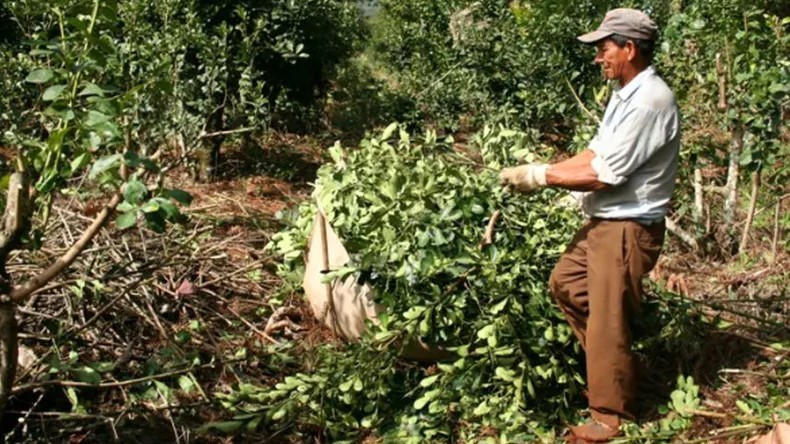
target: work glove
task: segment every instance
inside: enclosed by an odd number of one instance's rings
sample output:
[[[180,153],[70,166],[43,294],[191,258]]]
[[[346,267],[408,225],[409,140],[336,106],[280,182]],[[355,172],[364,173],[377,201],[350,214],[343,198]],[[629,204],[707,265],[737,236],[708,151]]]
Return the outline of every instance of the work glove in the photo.
[[[546,172],[549,165],[533,163],[512,167],[503,168],[500,172],[500,183],[504,186],[511,186],[520,192],[529,193],[547,185],[546,178]]]

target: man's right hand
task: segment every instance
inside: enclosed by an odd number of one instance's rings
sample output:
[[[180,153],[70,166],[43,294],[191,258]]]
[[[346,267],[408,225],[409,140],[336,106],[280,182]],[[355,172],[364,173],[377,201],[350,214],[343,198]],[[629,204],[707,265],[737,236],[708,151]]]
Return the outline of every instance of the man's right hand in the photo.
[[[503,168],[500,172],[500,183],[504,186],[512,186],[517,190],[521,192],[528,193],[536,190],[542,187],[546,186],[546,172],[549,166],[545,164],[528,164],[515,167]]]

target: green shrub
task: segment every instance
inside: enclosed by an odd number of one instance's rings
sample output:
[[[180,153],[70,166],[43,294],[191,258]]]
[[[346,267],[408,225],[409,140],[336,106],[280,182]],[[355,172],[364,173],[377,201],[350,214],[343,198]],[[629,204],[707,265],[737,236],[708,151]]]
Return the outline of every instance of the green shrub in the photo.
[[[315,196],[350,252],[353,261],[335,274],[355,273],[376,288],[376,301],[388,307],[361,342],[346,347],[322,345],[306,371],[288,377],[274,387],[243,386],[224,397],[226,406],[243,416],[238,425],[255,421],[273,427],[293,425],[299,430],[311,425],[323,428],[333,440],[362,436],[366,430],[378,430],[397,440],[438,439],[463,433],[474,434],[489,426],[523,439],[574,414],[570,406],[583,381],[578,373],[578,352],[570,329],[549,299],[546,288],[549,272],[579,221],[576,214],[552,204],[558,192],[549,190],[529,196],[505,194],[499,184],[496,170],[504,163],[513,163],[515,155],[533,157],[534,144],[524,133],[488,128],[474,138],[473,149],[482,159],[481,167],[430,132],[415,140],[392,124],[382,136],[364,140],[358,149],[344,150],[338,145],[330,149],[335,162],[320,168]],[[270,249],[285,258],[279,273],[299,275],[314,205],[309,201],[295,210],[290,227],[274,236]],[[430,372],[398,361],[399,345],[418,338],[429,343],[446,345],[457,355]],[[502,212],[494,244],[479,248],[489,217],[496,209]]]
[[[187,148],[209,144],[222,138],[201,138],[202,134],[243,127],[264,130],[273,122],[293,130],[314,129],[323,108],[323,100],[338,66],[355,52],[365,31],[357,4],[347,0],[326,0],[259,2],[244,0],[208,1],[178,0],[163,2],[127,1],[98,3],[102,10],[111,10],[113,14],[101,18],[97,24],[101,44],[117,46],[118,53],[103,59],[105,82],[121,89],[136,88],[135,103],[128,118],[135,128],[135,139],[142,145],[156,147],[177,136]],[[54,46],[60,37],[57,16],[67,17],[75,26],[81,21],[71,18],[89,15],[94,2],[86,0],[60,0],[53,2],[34,0],[5,1],[0,20],[9,25],[0,41],[0,68],[3,72],[3,116],[0,127],[3,131],[28,125],[23,119],[28,109],[34,105],[35,97],[22,81],[33,64],[27,55],[29,41],[52,41]]]
[[[593,50],[577,41],[576,36],[597,26],[608,9],[625,5],[613,1],[557,2],[525,2],[430,0],[384,1],[374,29],[374,46],[376,54],[391,68],[403,88],[416,98],[419,108],[428,119],[447,129],[459,129],[465,121],[467,127],[478,128],[492,117],[508,116],[513,125],[521,128],[562,129],[566,131],[569,118],[579,112],[568,82],[586,98],[592,97],[592,91],[601,84],[598,68],[592,64]],[[636,6],[650,10],[658,22],[663,22],[666,8],[664,1],[629,2]]]

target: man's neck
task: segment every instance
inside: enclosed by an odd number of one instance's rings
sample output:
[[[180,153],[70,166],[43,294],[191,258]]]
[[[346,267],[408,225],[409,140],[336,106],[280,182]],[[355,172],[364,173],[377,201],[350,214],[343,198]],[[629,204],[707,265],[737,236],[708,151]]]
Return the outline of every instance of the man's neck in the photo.
[[[638,63],[634,62],[634,63],[627,65],[623,71],[621,78],[619,80],[619,84],[621,88],[626,86],[630,82],[643,71],[651,65],[648,63],[642,62]]]

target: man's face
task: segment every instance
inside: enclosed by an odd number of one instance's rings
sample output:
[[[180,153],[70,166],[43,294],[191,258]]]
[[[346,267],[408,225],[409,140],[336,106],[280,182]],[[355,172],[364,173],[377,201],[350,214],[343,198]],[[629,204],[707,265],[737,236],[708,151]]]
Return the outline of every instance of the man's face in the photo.
[[[597,43],[597,52],[593,63],[601,65],[605,77],[610,80],[619,80],[622,84],[623,76],[623,69],[632,57],[633,47],[633,43],[629,41],[625,46],[621,48],[615,44],[611,39],[605,39]]]

